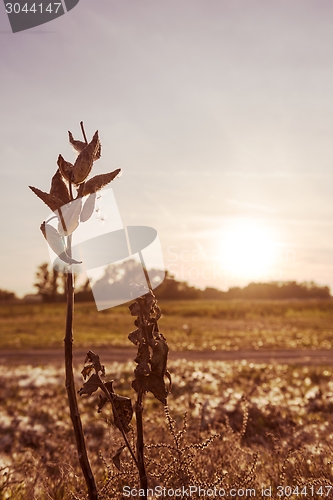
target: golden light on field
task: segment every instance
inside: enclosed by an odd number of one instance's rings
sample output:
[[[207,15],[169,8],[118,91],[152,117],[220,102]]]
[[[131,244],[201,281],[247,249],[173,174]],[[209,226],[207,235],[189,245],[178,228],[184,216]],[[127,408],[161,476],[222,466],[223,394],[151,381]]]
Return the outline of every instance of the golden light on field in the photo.
[[[277,248],[274,236],[270,228],[259,224],[254,221],[248,220],[239,220],[229,225],[221,234],[219,238],[219,244],[218,257],[221,264],[227,272],[240,278],[255,279],[265,278],[266,279],[271,279],[275,261]]]

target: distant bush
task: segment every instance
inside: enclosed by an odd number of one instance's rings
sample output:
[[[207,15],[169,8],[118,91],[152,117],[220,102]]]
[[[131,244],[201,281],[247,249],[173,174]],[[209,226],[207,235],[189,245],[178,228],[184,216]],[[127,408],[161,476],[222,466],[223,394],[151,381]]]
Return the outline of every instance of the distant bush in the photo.
[[[17,298],[15,294],[15,293],[5,290],[0,289],[0,301],[4,301],[16,299]]]
[[[298,299],[331,299],[330,290],[328,286],[319,286],[312,281],[308,282],[298,283],[294,281],[284,282],[256,283],[251,283],[244,288],[234,287],[225,292],[212,287],[208,287],[204,290],[200,290],[194,287],[189,286],[186,282],[178,282],[171,276],[167,274],[166,278],[162,284],[156,289],[156,295],[159,299],[172,300],[178,299],[183,300],[190,300],[197,299],[212,300],[219,299],[223,300],[242,299],[256,300],[259,299],[275,300]]]
[[[243,288],[237,288],[239,287],[229,289],[224,298],[261,299],[327,299],[331,298],[329,287],[316,285],[313,281],[309,282],[298,283],[294,281],[288,282],[255,283],[251,283]]]
[[[167,272],[165,278],[161,285],[158,286],[154,292],[158,299],[169,300],[174,300],[178,299],[183,300],[187,300],[200,299],[202,291],[194,287],[189,286],[186,282],[180,282],[176,280]],[[218,290],[215,291],[219,292]]]

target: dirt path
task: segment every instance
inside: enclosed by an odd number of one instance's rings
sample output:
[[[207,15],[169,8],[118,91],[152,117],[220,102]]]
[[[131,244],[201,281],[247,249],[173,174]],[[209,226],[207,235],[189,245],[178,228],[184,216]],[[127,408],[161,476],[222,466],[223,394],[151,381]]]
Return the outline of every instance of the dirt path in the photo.
[[[308,350],[295,349],[293,350],[254,350],[232,351],[171,351],[169,356],[170,360],[184,359],[187,360],[206,360],[237,361],[246,360],[250,362],[261,363],[300,364],[314,365],[323,364],[333,365],[333,353],[329,350]],[[63,349],[54,349],[28,350],[2,350],[0,353],[0,364],[5,365],[19,365],[26,364],[36,366],[40,365],[53,364],[58,365],[63,363]],[[136,350],[131,348],[111,347],[97,347],[91,349],[100,355],[103,363],[106,364],[114,361],[123,362],[133,360],[135,356]],[[74,363],[78,365],[82,365],[86,356],[87,348],[78,348],[74,350]]]

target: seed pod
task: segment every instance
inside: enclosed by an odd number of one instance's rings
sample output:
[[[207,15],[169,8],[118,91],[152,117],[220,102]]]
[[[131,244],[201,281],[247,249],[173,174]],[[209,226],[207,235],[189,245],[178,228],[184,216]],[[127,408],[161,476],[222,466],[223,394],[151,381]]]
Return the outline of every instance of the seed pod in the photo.
[[[103,174],[98,175],[88,180],[85,184],[83,188],[83,196],[97,192],[99,190],[112,181],[121,171],[121,169],[118,169],[114,171],[109,173]]]
[[[69,130],[68,132],[69,136],[69,141],[75,150],[79,153],[87,146],[87,143],[77,140],[74,139],[72,134]],[[101,154],[101,145],[99,142],[99,147],[96,152],[94,156],[93,161],[94,161],[100,158]]]
[[[92,168],[93,162],[96,158],[96,153],[97,155],[100,148],[100,144],[97,131],[94,136],[92,140],[80,153],[75,162],[73,169],[73,183],[77,185],[85,181],[89,174]]]
[[[58,256],[65,251],[65,248],[63,240],[60,236],[58,232],[54,227],[47,223],[43,222],[40,228],[44,236],[48,243],[51,248]]]
[[[82,198],[79,198],[66,205],[61,207],[58,212],[59,216],[58,230],[61,236],[66,236],[72,234],[74,230],[78,227],[79,223],[79,218],[82,206]]]
[[[90,219],[94,211],[95,207],[96,193],[92,193],[87,199],[84,204],[80,215],[80,222],[85,222]]]
[[[61,154],[60,156],[59,154],[57,162],[61,175],[69,182],[74,182],[72,181],[73,171],[73,165],[69,162],[65,161]]]
[[[88,145],[85,142],[77,140],[74,139],[72,134],[69,130],[68,132],[69,136],[69,141],[75,150],[79,153]]]
[[[56,253],[59,258],[68,264],[78,264],[82,263],[73,259],[67,255],[65,246],[63,240],[58,232],[54,227],[47,223],[43,222],[40,228],[51,249]]]
[[[70,202],[70,197],[68,189],[62,177],[59,169],[57,169],[56,174],[53,176],[51,185],[50,194],[56,197],[61,200],[64,204],[66,204]]]
[[[29,187],[46,205],[54,212],[60,208],[63,204],[62,200],[51,194],[42,191],[37,188],[30,186]]]

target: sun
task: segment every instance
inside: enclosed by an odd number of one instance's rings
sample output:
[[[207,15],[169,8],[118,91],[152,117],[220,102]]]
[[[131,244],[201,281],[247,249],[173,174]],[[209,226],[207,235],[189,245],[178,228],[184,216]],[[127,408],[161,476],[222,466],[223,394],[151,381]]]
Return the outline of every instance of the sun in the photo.
[[[274,262],[276,254],[276,243],[273,235],[271,229],[250,220],[239,220],[231,224],[220,234],[218,246],[218,260],[225,270],[236,277],[246,279],[260,279],[268,277],[274,266]]]

